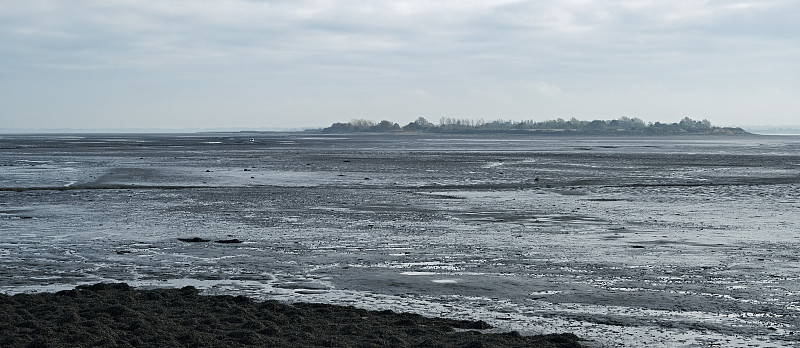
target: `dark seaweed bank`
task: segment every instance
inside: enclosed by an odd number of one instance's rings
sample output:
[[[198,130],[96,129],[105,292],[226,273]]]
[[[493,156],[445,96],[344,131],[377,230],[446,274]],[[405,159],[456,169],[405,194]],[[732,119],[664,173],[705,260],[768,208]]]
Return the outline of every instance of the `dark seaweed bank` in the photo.
[[[501,333],[480,333],[490,326],[482,321],[465,321],[424,317],[419,315],[384,311],[369,311],[350,307],[306,303],[286,304],[271,300],[260,302],[241,296],[201,296],[196,288],[137,290],[123,283],[89,285],[55,293],[19,294],[12,296],[0,294],[0,346],[5,347],[165,347],[176,346],[199,347],[568,347],[582,347],[576,335],[564,334],[522,336],[515,332]]]

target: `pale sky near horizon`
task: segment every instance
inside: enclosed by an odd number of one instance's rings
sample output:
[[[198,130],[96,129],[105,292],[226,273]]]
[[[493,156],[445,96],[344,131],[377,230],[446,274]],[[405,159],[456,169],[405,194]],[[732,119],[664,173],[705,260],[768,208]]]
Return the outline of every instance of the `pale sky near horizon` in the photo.
[[[800,0],[729,1],[705,0],[633,1],[552,0],[534,1],[494,0],[363,1],[317,0],[0,0],[0,128],[237,128],[322,127],[356,118],[392,121],[405,124],[421,116],[435,122],[440,118],[539,120],[574,117],[585,120],[638,117],[646,121],[675,122],[683,118],[706,119],[719,126],[800,125]]]

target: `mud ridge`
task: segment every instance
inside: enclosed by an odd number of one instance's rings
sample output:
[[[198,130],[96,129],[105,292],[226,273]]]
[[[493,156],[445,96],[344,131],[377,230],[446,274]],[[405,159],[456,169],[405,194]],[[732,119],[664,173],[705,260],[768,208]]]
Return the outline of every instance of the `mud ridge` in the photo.
[[[0,187],[0,191],[9,192],[47,191],[61,191],[84,190],[107,190],[130,189],[146,190],[147,189],[175,190],[186,189],[215,188],[211,186],[175,185],[122,185],[98,185],[84,186],[80,185],[70,186],[53,186],[31,187]]]

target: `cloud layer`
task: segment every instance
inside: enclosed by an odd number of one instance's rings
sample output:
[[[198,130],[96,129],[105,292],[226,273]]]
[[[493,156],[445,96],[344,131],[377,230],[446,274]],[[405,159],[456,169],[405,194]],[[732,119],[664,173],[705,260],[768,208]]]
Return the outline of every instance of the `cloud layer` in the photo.
[[[209,0],[182,1],[146,0],[30,0],[0,3],[0,102],[4,107],[0,127],[274,127],[320,126],[357,117],[409,121],[421,116],[536,119],[574,116],[583,119],[634,116],[649,120],[673,121],[686,116],[709,119],[716,124],[795,124],[800,105],[793,96],[800,92],[798,1],[602,1],[580,0],[550,1],[309,1]]]

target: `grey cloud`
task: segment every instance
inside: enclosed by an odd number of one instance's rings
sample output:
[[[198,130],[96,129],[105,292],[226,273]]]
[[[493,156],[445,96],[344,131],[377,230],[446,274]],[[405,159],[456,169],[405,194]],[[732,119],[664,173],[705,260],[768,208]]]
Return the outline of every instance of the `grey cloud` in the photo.
[[[798,75],[800,21],[794,18],[800,9],[797,1],[536,1],[303,1],[209,0],[185,1],[128,0],[122,1],[80,0],[73,1],[31,0],[0,5],[1,75],[55,94],[62,84],[54,79],[76,79],[90,70],[99,83],[118,83],[121,93],[138,93],[123,86],[141,86],[135,81],[147,80],[163,90],[152,98],[198,99],[221,92],[242,104],[246,95],[261,104],[250,109],[269,110],[270,105],[281,105],[281,112],[302,114],[310,120],[320,110],[356,111],[366,95],[394,106],[404,103],[402,98],[414,98],[421,110],[478,110],[523,114],[540,110],[574,109],[577,104],[588,110],[613,104],[586,97],[593,89],[614,94],[642,90],[641,86],[659,85],[674,96],[680,88],[703,94],[702,88],[730,87],[730,82],[772,84],[785,89],[798,91],[797,82],[785,77]],[[481,95],[500,95],[521,100],[516,107],[494,102],[492,98],[475,97],[474,90],[485,91]],[[333,107],[308,107],[304,96],[312,93]],[[640,99],[654,103],[662,95],[651,92]],[[690,92],[679,96],[687,106],[694,102]],[[607,100],[629,102],[628,98],[609,96]],[[45,83],[41,76],[50,76],[54,81]],[[103,90],[100,86],[86,85],[91,90]],[[468,102],[457,102],[461,98],[477,98]],[[379,102],[365,109],[378,109]],[[403,91],[426,91],[422,94]]]

